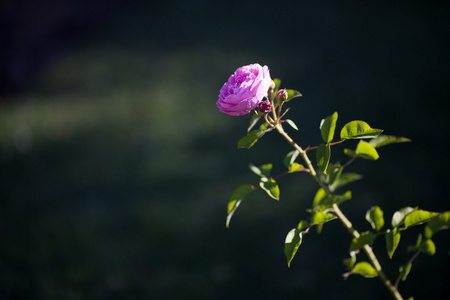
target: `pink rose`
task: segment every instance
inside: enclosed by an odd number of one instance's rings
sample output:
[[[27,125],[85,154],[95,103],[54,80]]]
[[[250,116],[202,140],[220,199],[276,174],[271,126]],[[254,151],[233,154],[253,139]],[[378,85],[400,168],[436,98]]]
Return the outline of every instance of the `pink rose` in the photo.
[[[262,67],[258,64],[252,64],[238,68],[235,72],[223,86],[220,91],[219,98],[216,104],[222,113],[234,116],[241,116],[247,114],[257,107],[258,105],[267,94],[272,81],[270,77],[269,70],[267,66]]]

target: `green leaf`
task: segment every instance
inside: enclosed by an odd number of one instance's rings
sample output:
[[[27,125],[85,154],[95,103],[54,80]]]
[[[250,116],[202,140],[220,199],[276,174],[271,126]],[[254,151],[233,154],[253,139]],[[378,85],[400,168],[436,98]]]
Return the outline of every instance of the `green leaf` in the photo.
[[[424,233],[425,237],[429,239],[430,238],[436,233],[441,230],[442,230],[450,228],[450,211],[447,211],[442,213],[438,216],[433,219],[425,226]]]
[[[319,209],[319,211],[324,211],[324,210],[332,207],[334,203],[335,204],[340,204],[346,201],[351,199],[352,196],[351,191],[347,191],[342,195],[335,195],[331,197],[326,198],[320,202]]]
[[[337,190],[339,188],[358,180],[362,179],[362,175],[355,173],[342,173],[336,181],[332,184],[331,183],[330,189],[333,191]]]
[[[289,173],[292,173],[303,170],[306,170],[304,166],[300,164],[294,162],[294,164],[293,162],[289,168]]]
[[[406,216],[410,213],[418,209],[417,208],[409,207],[405,207],[395,212],[392,218],[391,223],[392,227],[399,227],[403,222]]]
[[[421,251],[426,254],[430,256],[434,255],[436,251],[436,248],[434,242],[430,239],[426,239],[424,240],[423,240],[420,246]]]
[[[282,114],[279,119],[282,119],[287,113],[291,108],[289,107],[290,108],[286,108],[284,112]]]
[[[369,142],[373,147],[378,148],[379,148],[386,145],[396,143],[410,142],[411,140],[407,138],[403,137],[398,137],[390,135],[381,135],[379,136],[369,141]]]
[[[238,141],[238,148],[243,148],[248,149],[252,147],[257,141],[257,140],[263,136],[265,132],[260,130],[254,130],[250,132],[244,137],[242,138]]]
[[[383,130],[371,128],[366,122],[362,121],[352,121],[348,123],[342,128],[340,135],[341,139],[341,140],[348,139],[375,138],[381,134]]]
[[[378,276],[377,272],[373,266],[367,262],[358,262],[353,268],[351,272],[355,274],[358,274],[364,277],[369,278],[377,277]]]
[[[322,120],[320,124],[320,128],[323,141],[327,144],[329,144],[333,139],[336,126],[336,122],[338,117],[338,113],[335,111],[332,115]]]
[[[339,178],[343,170],[343,168],[339,165],[333,165],[329,164],[327,171],[328,175],[327,180],[327,182],[331,185]]]
[[[315,212],[311,217],[310,224],[315,225],[321,224],[332,220],[337,218],[333,214],[320,212]]]
[[[296,150],[294,150],[290,152],[285,156],[283,163],[284,162],[285,167],[289,168],[294,161],[295,161],[299,154],[300,153]]]
[[[252,172],[261,177],[269,177],[272,169],[272,164],[265,164],[258,167],[252,164],[249,164],[249,167]]]
[[[288,119],[284,120],[294,129],[298,131],[298,127],[296,125],[292,120]]]
[[[383,211],[381,210],[379,206],[372,206],[367,212],[365,216],[366,219],[371,225],[374,230],[379,231],[384,225]]]
[[[394,227],[392,230],[390,229],[387,230],[385,238],[386,239],[386,243],[387,253],[391,259],[399,243],[401,235],[400,234],[397,227]]]
[[[362,141],[357,145],[357,147],[356,152],[359,157],[370,160],[376,160],[380,157],[379,156],[377,152],[374,147],[369,144],[368,142]]]
[[[422,236],[423,235],[419,234],[415,245],[410,245],[407,247],[407,251],[410,252],[417,251],[419,249],[422,242]]]
[[[319,189],[316,193],[313,202],[313,207],[315,207],[319,205],[319,204],[327,195],[324,189],[320,188]]]
[[[287,100],[283,101],[286,102],[287,102],[295,98],[300,97],[303,95],[299,92],[295,90],[287,89],[286,90],[288,94]]]
[[[257,113],[253,114],[253,115],[250,120],[249,126],[247,130],[247,132],[251,132],[250,131],[258,122],[263,115],[262,113]]]
[[[287,261],[288,267],[290,267],[290,265],[302,241],[302,238],[303,232],[295,228],[294,227],[287,235],[285,241],[285,254]]]
[[[308,221],[304,220],[302,220],[298,223],[297,228],[297,230],[301,231],[307,228],[309,225]]]
[[[367,231],[367,232],[360,233],[362,234],[357,238],[353,238],[350,247],[349,252],[355,251],[361,248],[365,245],[367,244],[372,245],[372,244],[377,236],[375,233]]]
[[[265,131],[268,125],[267,123],[263,123],[259,128],[248,133],[245,137],[241,138],[238,142],[238,148],[244,148],[248,149],[252,147],[257,141],[260,138],[265,134]]]
[[[404,220],[404,225],[406,228],[410,226],[421,224],[427,222],[431,219],[438,215],[438,213],[434,212],[430,212],[422,210],[416,210],[406,215],[406,216]]]
[[[254,186],[248,184],[244,184],[237,188],[232,194],[228,203],[226,226],[228,229],[231,218],[239,206],[241,202],[248,194],[254,190]]]
[[[320,144],[316,152],[316,154],[317,166],[326,174],[327,167],[329,162],[331,153],[330,152],[330,145]]]
[[[402,282],[406,280],[408,275],[410,272],[412,265],[412,263],[410,262],[405,265],[400,266],[399,269],[400,274]]]
[[[280,193],[279,188],[276,182],[273,178],[267,178],[263,177],[260,182],[259,184],[262,189],[272,198],[276,200],[279,200],[279,195]]]
[[[353,157],[357,156],[357,153],[353,150],[347,148],[346,147],[343,151],[345,155],[346,155],[353,158]]]
[[[275,78],[276,79],[273,79],[274,84],[275,82],[275,86],[274,91],[277,91],[279,89],[281,82],[281,80],[277,78]]]

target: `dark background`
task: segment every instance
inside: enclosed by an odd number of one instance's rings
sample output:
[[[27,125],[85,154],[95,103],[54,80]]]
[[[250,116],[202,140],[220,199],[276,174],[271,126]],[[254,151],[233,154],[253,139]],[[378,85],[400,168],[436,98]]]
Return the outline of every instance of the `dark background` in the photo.
[[[299,90],[305,96],[293,103],[289,115],[301,130],[288,132],[303,146],[320,144],[319,121],[338,110],[338,130],[350,120],[361,119],[389,134],[410,137],[413,142],[381,148],[378,162],[358,161],[348,170],[365,174],[362,181],[352,184],[353,200],[341,206],[361,232],[370,228],[363,215],[374,204],[383,208],[387,225],[394,211],[408,205],[432,211],[448,210],[449,128],[447,101],[450,93],[449,32],[450,1],[207,1],[10,1],[0,3],[0,299],[386,299],[390,296],[378,280],[352,276],[344,281],[342,259],[346,258],[350,237],[338,222],[326,224],[321,235],[307,234],[289,270],[283,252],[285,235],[304,217],[317,188],[307,175],[297,174],[280,180],[281,202],[275,202],[260,191],[251,194],[236,212],[229,229],[225,229],[226,207],[231,192],[242,183],[257,184],[257,178],[247,169],[248,164],[274,163],[274,175],[283,172],[282,159],[291,149],[276,133],[267,135],[250,150],[236,150],[237,140],[244,135],[249,118],[221,115],[215,105],[220,88],[237,67],[256,62],[270,67],[272,78],[282,78],[282,86]],[[450,235],[445,231],[436,235],[437,253],[432,257],[418,256],[407,282],[400,284],[400,292],[416,299],[448,299]],[[414,243],[422,227],[406,231],[390,265],[382,237],[373,244],[390,278],[395,278],[398,265],[408,260],[407,245]],[[341,145],[333,153],[343,161]]]

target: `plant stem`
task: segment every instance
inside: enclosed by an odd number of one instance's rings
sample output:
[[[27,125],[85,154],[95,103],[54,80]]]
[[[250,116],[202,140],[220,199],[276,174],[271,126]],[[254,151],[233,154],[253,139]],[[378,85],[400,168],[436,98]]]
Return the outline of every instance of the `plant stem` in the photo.
[[[290,138],[290,137],[284,130],[282,126],[279,123],[274,126],[280,134],[299,152],[306,164],[310,171],[310,173],[313,178],[330,197],[332,194],[328,187],[319,178],[309,158],[304,150]],[[363,248],[368,258],[371,262],[377,272],[378,276],[383,283],[390,292],[394,299],[399,300],[403,300],[403,299],[396,286],[393,285],[383,272],[380,264],[371,247],[366,244]],[[337,216],[341,221],[351,235],[356,238],[359,238],[360,234],[353,226],[352,224],[339,208],[337,204],[333,204],[333,210]]]

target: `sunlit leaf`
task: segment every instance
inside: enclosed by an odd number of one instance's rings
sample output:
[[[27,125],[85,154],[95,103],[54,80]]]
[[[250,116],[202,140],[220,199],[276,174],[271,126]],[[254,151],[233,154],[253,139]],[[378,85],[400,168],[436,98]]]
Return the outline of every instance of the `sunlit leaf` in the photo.
[[[377,271],[375,269],[372,265],[367,262],[359,262],[353,267],[352,272],[354,274],[358,274],[364,277],[369,278],[377,277],[378,275]]]
[[[258,167],[252,164],[250,164],[249,167],[252,172],[261,177],[269,177],[272,169],[272,164],[265,164]]]
[[[444,230],[450,228],[450,211],[447,211],[442,213],[438,216],[434,218],[425,226],[424,233],[425,237],[429,239],[430,238],[436,233],[441,230]]]
[[[284,162],[285,167],[289,168],[294,161],[295,161],[299,154],[300,153],[296,150],[294,150],[290,152],[285,156],[283,163]]]
[[[295,90],[287,89],[286,90],[288,94],[287,100],[283,101],[286,102],[287,102],[295,98],[300,97],[303,95],[299,92]]]
[[[326,175],[326,172],[330,158],[330,145],[320,144],[316,152],[317,167],[318,166]]]
[[[289,173],[293,173],[301,170],[306,170],[304,166],[300,164],[294,162],[294,164],[293,162],[289,168]]]
[[[349,252],[355,251],[367,244],[372,245],[372,244],[377,236],[375,233],[371,232],[367,231],[369,232],[363,232],[358,238],[354,238],[352,239],[350,247]]]
[[[286,122],[294,129],[298,131],[298,127],[296,125],[292,120],[288,119],[286,119]]]
[[[227,211],[227,215],[226,226],[228,229],[231,218],[239,206],[241,202],[248,194],[254,190],[254,186],[248,184],[244,184],[237,188],[232,194],[228,203]]]
[[[298,223],[297,227],[298,228],[296,229],[300,231],[305,229],[309,226],[309,222],[306,220],[302,220]]]
[[[379,136],[369,141],[369,142],[373,147],[378,148],[379,148],[386,145],[396,143],[410,142],[411,140],[407,138],[403,137],[398,137],[390,135],[381,135]]]
[[[406,216],[410,213],[416,210],[417,210],[417,208],[409,207],[405,207],[395,212],[392,218],[391,223],[392,227],[399,227],[403,222]]]
[[[334,191],[338,189],[339,188],[358,180],[362,179],[362,175],[355,173],[342,173],[339,177],[330,187],[331,190]]]
[[[372,206],[367,212],[365,216],[366,219],[371,225],[374,230],[379,231],[384,225],[383,211],[381,210],[379,206]]]
[[[376,149],[367,142],[363,141],[360,141],[362,142],[358,143],[356,150],[357,155],[362,158],[370,160],[376,160],[380,157],[379,156],[377,152]]]
[[[434,255],[436,251],[436,248],[434,242],[430,239],[426,239],[424,240],[423,240],[420,246],[421,251],[426,254],[430,256]]]
[[[401,280],[404,281],[406,280],[408,275],[410,272],[412,265],[412,263],[410,262],[405,265],[400,266],[399,269]]]
[[[421,210],[416,210],[406,215],[406,216],[404,220],[404,226],[407,227],[420,224],[427,222],[434,217],[438,215],[438,213]]]
[[[336,216],[332,214],[328,213],[318,212],[314,212],[311,217],[310,224],[317,225],[315,224],[320,224],[336,219]]]
[[[324,189],[320,188],[319,189],[316,193],[313,202],[313,207],[315,207],[319,205],[319,204],[327,195]]]
[[[271,178],[267,178],[263,177],[260,182],[259,184],[262,189],[271,197],[276,200],[279,200],[279,196],[280,192],[279,188],[275,180]]]
[[[340,135],[341,140],[348,139],[375,138],[380,135],[383,130],[371,128],[366,122],[362,121],[352,121],[348,123],[342,128]]]
[[[333,139],[336,126],[336,122],[338,117],[338,113],[334,112],[332,115],[322,120],[320,124],[320,128],[323,141],[327,144],[331,142]]]
[[[284,248],[286,258],[287,260],[288,267],[290,267],[290,265],[302,241],[302,235],[303,235],[302,231],[301,231],[296,228],[293,228],[287,235],[285,241],[285,250]]]
[[[387,252],[391,259],[399,243],[401,235],[400,234],[397,227],[395,227],[391,230],[392,229],[388,229],[385,236]]]

